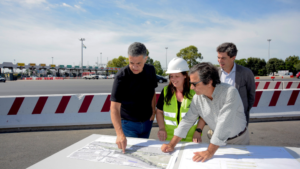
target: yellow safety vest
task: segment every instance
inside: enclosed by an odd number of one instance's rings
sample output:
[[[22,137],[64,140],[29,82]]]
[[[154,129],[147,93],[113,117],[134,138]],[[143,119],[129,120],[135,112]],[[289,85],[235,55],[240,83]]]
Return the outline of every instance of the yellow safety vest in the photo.
[[[165,127],[167,134],[167,139],[165,140],[170,140],[173,138],[174,134],[174,130],[178,127],[177,116],[178,108],[176,94],[174,93],[171,99],[170,104],[168,106],[164,100],[163,112],[164,110],[164,119]],[[184,98],[181,104],[179,115],[180,115],[179,120],[181,121],[182,119],[188,111],[189,110],[192,99],[189,99],[184,96]],[[198,122],[198,118],[195,123],[190,129],[187,134],[186,138],[182,138],[182,140],[180,141],[192,142],[193,136],[194,133],[197,127]],[[166,98],[168,85],[167,87],[166,85],[164,88],[164,98]],[[190,95],[193,97],[195,94],[196,93],[192,90],[190,90]]]

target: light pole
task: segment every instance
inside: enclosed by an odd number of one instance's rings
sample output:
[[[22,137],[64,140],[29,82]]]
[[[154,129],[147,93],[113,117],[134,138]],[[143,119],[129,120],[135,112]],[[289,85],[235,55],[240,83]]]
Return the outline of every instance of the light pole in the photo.
[[[100,54],[100,67],[102,67],[102,51]]]
[[[53,63],[53,56],[52,58],[52,65]]]
[[[167,69],[167,51],[168,47],[165,47],[166,51],[166,71]]]
[[[81,60],[82,74],[83,72],[83,41],[85,41],[85,38],[82,38],[78,40],[82,41],[81,42]]]
[[[269,41],[268,56],[269,58],[267,59],[270,59],[270,43],[271,39],[267,39],[267,41]]]

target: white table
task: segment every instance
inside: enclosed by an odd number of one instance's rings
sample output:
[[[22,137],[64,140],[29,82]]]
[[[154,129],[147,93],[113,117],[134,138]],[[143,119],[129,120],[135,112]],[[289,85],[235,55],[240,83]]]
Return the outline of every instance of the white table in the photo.
[[[29,167],[28,169],[51,169],[55,168],[57,169],[62,168],[83,169],[81,168],[96,169],[100,169],[98,168],[107,169],[105,168],[114,169],[138,169],[135,167],[126,166],[107,164],[108,163],[94,162],[88,161],[69,158],[67,156],[74,152],[75,151],[94,141],[100,137],[101,136],[105,136],[103,135],[93,134],[66,148],[41,161]],[[300,164],[300,148],[290,147],[285,147],[285,148]],[[179,165],[182,153],[182,149],[179,154],[178,158],[175,164],[174,169],[177,169]],[[159,142],[162,143],[168,143],[166,142]],[[109,136],[112,137],[117,137],[115,136]],[[129,139],[131,138],[126,138]]]

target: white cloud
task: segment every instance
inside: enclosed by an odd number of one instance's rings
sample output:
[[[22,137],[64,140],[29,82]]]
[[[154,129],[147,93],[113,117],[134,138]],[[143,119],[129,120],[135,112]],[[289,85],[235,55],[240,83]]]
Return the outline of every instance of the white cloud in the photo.
[[[204,57],[204,61],[208,61],[216,64],[217,60],[216,47],[223,42],[234,42],[237,46],[239,51],[237,59],[252,57],[258,57],[267,59],[268,53],[268,44],[267,39],[272,39],[271,44],[271,57],[275,57],[284,59],[290,55],[300,55],[299,47],[300,32],[299,34],[300,20],[300,12],[280,13],[271,15],[247,21],[242,21],[235,19],[217,15],[203,15],[200,19],[192,15],[190,21],[183,21],[183,17],[189,17],[189,14],[179,13],[175,14],[171,12],[167,14],[156,12],[155,17],[151,16],[145,19],[141,26],[131,22],[121,23],[115,23],[111,21],[95,20],[86,20],[80,25],[70,22],[59,21],[59,18],[47,18],[47,24],[38,19],[32,20],[31,15],[24,13],[24,16],[13,19],[0,17],[0,37],[4,40],[0,41],[1,51],[0,63],[16,59],[17,62],[23,62],[27,64],[32,62],[37,64],[42,63],[50,64],[54,56],[54,64],[79,64],[81,57],[80,43],[79,38],[85,38],[84,44],[88,47],[84,51],[84,66],[88,60],[90,65],[94,64],[102,51],[102,63],[106,63],[108,58],[110,60],[121,55],[127,56],[127,49],[131,42],[138,41],[144,43],[150,52],[150,57],[161,62],[161,66],[165,67],[166,63],[166,51],[165,47],[169,47],[167,55],[169,61],[176,56],[180,49],[192,45],[196,46]],[[135,11],[137,15],[150,16],[142,11],[141,11]],[[163,19],[163,26],[154,19]],[[196,23],[201,26],[192,26],[184,23]],[[77,5],[72,6],[68,4],[64,3],[68,7],[75,9]],[[207,21],[213,23],[212,25],[204,24],[199,24]],[[61,26],[60,22],[64,22],[64,27]],[[133,9],[128,7],[128,11]],[[182,17],[177,18],[180,14]]]
[[[32,4],[37,4],[46,3],[46,0],[25,0],[25,3]]]
[[[71,6],[65,3],[61,4],[66,7],[73,8]]]

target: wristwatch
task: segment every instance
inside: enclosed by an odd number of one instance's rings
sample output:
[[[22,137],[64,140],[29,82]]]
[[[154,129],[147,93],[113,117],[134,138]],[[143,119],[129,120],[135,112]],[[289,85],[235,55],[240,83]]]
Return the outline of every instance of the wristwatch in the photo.
[[[202,133],[202,129],[198,128],[197,127],[195,131],[200,132],[198,133]]]

